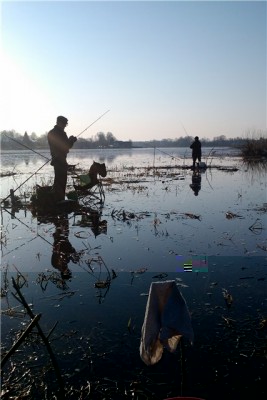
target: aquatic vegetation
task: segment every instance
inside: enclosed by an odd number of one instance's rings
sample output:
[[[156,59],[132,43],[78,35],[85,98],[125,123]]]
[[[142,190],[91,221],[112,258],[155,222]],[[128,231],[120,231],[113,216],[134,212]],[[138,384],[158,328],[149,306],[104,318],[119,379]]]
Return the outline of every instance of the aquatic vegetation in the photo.
[[[212,398],[212,393],[219,388],[224,398],[237,398],[242,393],[265,393],[266,333],[266,319],[264,306],[266,302],[266,243],[264,238],[265,184],[261,174],[253,183],[253,188],[248,184],[246,169],[233,159],[226,160],[215,153],[209,155],[207,170],[202,175],[200,197],[195,199],[189,186],[192,181],[191,160],[185,157],[178,161],[157,158],[157,166],[147,159],[139,163],[127,156],[123,168],[117,163],[108,165],[108,175],[102,181],[106,194],[105,203],[100,204],[88,197],[79,198],[79,208],[53,215],[34,213],[30,205],[30,197],[36,184],[49,185],[49,170],[35,177],[34,184],[16,192],[22,203],[14,210],[9,198],[8,209],[1,207],[2,227],[1,245],[2,255],[2,340],[4,355],[31,323],[27,312],[12,294],[11,276],[15,279],[34,314],[43,313],[39,322],[56,355],[64,384],[64,393],[68,400],[87,399],[141,399],[156,400],[179,395],[181,353],[179,348],[172,354],[166,354],[153,370],[141,365],[138,349],[142,319],[151,282],[173,279],[187,301],[195,333],[195,346],[190,350],[185,346],[186,365],[192,384],[187,393],[192,389],[204,398]],[[57,378],[42,339],[35,326],[3,368],[2,389],[5,396],[52,399],[58,394]],[[179,255],[190,258],[198,254],[208,255],[208,272],[200,273],[178,271]],[[51,264],[53,252],[61,241],[60,260],[68,265],[69,276],[63,274]],[[232,218],[226,218],[224,212],[229,209],[234,211]],[[71,173],[68,189],[73,190]],[[92,164],[87,156],[82,163]],[[57,235],[60,242],[54,243]],[[68,252],[72,246],[75,252]]]
[[[225,289],[222,289],[222,293],[226,304],[227,306],[227,308],[230,308],[231,307],[233,302],[233,298],[231,294]]]
[[[233,213],[234,212],[228,211],[227,211],[225,215],[227,219],[241,218],[245,218],[241,216],[241,215]]]
[[[263,137],[258,138],[260,139],[247,138],[246,143],[242,146],[241,151],[243,157],[248,158],[256,158],[267,157],[267,139]]]
[[[201,220],[201,216],[199,215],[198,215],[191,213],[184,213],[185,216],[191,219],[196,219],[200,221]]]
[[[267,319],[262,319],[259,324],[259,329],[263,329],[267,328]]]

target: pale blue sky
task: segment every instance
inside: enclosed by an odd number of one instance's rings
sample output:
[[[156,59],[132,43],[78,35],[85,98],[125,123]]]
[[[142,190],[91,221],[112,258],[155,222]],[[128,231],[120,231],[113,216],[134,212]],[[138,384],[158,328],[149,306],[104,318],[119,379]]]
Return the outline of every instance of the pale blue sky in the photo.
[[[99,131],[112,132],[119,140],[146,140],[186,136],[182,124],[190,135],[211,138],[223,134],[228,137],[245,136],[248,130],[266,130],[266,2],[166,1],[131,1],[109,2],[95,1],[21,2],[3,1],[1,7],[1,42],[2,46],[1,69],[1,101],[0,130],[11,129],[21,132],[42,134],[54,127],[56,115],[66,115],[69,120],[67,134],[78,134],[109,108],[110,112],[85,133],[83,137],[90,137]]]

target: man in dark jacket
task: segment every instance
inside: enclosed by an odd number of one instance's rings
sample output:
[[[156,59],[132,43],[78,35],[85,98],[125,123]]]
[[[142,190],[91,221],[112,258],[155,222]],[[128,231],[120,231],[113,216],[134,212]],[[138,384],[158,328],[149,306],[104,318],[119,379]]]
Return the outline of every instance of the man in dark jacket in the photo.
[[[201,153],[202,155],[201,148],[201,143],[198,136],[196,136],[194,141],[190,146],[190,147],[192,150],[193,165],[193,169],[195,168],[195,164],[197,159],[198,159],[198,166],[200,161],[201,163]]]
[[[54,180],[53,190],[55,197],[55,201],[59,202],[65,199],[65,193],[67,181],[67,175],[68,165],[66,160],[69,150],[73,145],[76,142],[77,138],[73,136],[68,137],[64,130],[68,123],[68,119],[62,116],[57,117],[57,122],[55,126],[48,134],[48,141],[52,158],[51,164],[54,168],[55,175]]]

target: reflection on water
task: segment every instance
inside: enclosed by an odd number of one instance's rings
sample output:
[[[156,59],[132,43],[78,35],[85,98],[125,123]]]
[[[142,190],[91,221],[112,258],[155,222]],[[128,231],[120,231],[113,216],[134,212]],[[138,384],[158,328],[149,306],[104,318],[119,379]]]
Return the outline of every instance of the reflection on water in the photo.
[[[44,330],[49,331],[59,321],[54,329],[51,341],[57,356],[67,390],[83,386],[89,380],[94,399],[103,399],[108,392],[111,399],[118,400],[126,391],[129,395],[133,383],[138,378],[140,392],[146,395],[150,400],[177,396],[181,389],[180,348],[173,354],[164,351],[161,361],[153,367],[147,367],[142,362],[139,355],[140,336],[150,284],[157,279],[150,272],[137,270],[134,279],[132,273],[118,273],[117,277],[105,291],[107,295],[99,302],[99,289],[95,286],[96,276],[85,271],[76,272],[63,289],[58,280],[51,272],[24,274],[26,281],[22,288],[24,296],[33,303],[35,313],[42,313],[41,324]],[[208,400],[225,398],[233,400],[243,395],[252,395],[256,391],[259,398],[263,398],[266,388],[265,372],[266,368],[266,330],[260,327],[266,311],[266,260],[257,257],[253,260],[243,257],[208,257],[208,273],[168,273],[165,279],[174,279],[187,302],[192,318],[195,340],[193,348],[185,342],[186,374],[186,383],[183,394],[200,396]],[[52,373],[47,378],[41,368],[42,363],[46,363],[44,346],[40,346],[35,338],[34,348],[26,347],[27,352],[18,352],[13,360],[16,364],[16,373],[23,377],[25,361],[32,374],[41,377],[50,389],[56,387],[56,382]],[[2,340],[5,348],[9,347],[11,326],[18,330],[23,320],[3,314]],[[7,304],[15,309],[17,302],[9,293],[2,303],[2,308],[7,310]],[[223,295],[224,288],[232,295],[232,303],[229,309]],[[16,276],[16,271],[10,265],[7,277]],[[36,386],[39,391],[38,398],[42,398],[43,388]],[[112,391],[113,385],[116,381],[117,393]],[[3,375],[6,380],[7,369]],[[75,399],[74,395],[66,398]]]
[[[172,159],[176,162],[191,159],[191,150],[184,148],[153,149],[153,148],[136,149],[94,149],[78,150],[72,149],[68,155],[71,164],[75,164],[74,160],[82,166],[84,162],[90,166],[93,161],[104,162],[110,165],[114,164],[115,159],[119,161],[119,165],[136,166],[140,166],[145,162],[154,163],[154,156],[156,160],[164,163],[166,161],[170,163]],[[47,150],[38,150],[40,156],[28,150],[23,150],[19,151],[1,151],[1,164],[2,168],[9,167],[22,167],[31,164],[36,165],[37,163],[41,165],[50,158],[50,152]],[[237,153],[235,149],[227,148],[219,148],[213,149],[207,148],[203,148],[203,160],[208,161],[208,164],[223,157],[224,161],[229,157],[233,158],[237,156]]]
[[[198,196],[199,192],[201,189],[201,171],[196,170],[198,171],[193,171],[192,176],[192,184],[191,182],[190,186],[193,191],[195,196]]]
[[[266,183],[264,175],[243,167],[242,160],[222,157],[208,161],[219,167],[200,172],[190,170],[191,159],[181,159],[181,165],[189,164],[187,169],[175,168],[178,162],[163,154],[153,156],[153,149],[136,151],[118,151],[115,158],[108,160],[108,152],[95,152],[96,161],[107,162],[108,175],[103,181],[105,192],[105,204],[85,202],[79,210],[52,216],[41,216],[32,211],[27,201],[27,191],[31,191],[35,183],[47,182],[54,173],[49,165],[16,193],[22,203],[17,207],[1,208],[2,301],[2,340],[5,352],[29,322],[21,311],[22,307],[12,295],[11,275],[16,278],[26,299],[33,304],[34,313],[42,313],[40,324],[46,332],[52,332],[50,338],[59,362],[69,399],[76,399],[90,381],[92,397],[96,400],[109,396],[110,399],[133,398],[139,389],[139,397],[155,400],[180,395],[180,348],[173,354],[165,353],[161,361],[153,367],[145,367],[139,356],[140,335],[150,283],[156,280],[174,279],[187,302],[192,318],[195,340],[193,348],[185,344],[187,375],[187,384],[183,393],[208,399],[240,399],[240,394],[253,397],[256,391],[261,399],[266,392],[266,330],[265,326],[267,297],[266,250]],[[10,362],[4,371],[3,382],[8,382],[9,376],[27,386],[25,371],[32,382],[37,382],[32,388],[36,398],[52,398],[57,384],[51,370],[46,375],[47,357],[35,334],[12,358],[14,369]],[[11,187],[15,188],[32,173],[32,157],[22,176],[2,178],[6,185],[6,194]],[[184,272],[181,258],[187,265],[201,255],[207,260],[206,271],[195,272],[192,263],[192,272]],[[91,156],[75,153],[69,163],[91,166]],[[226,304],[223,292],[231,295],[231,305]],[[73,181],[70,175],[68,189],[73,190]],[[172,148],[169,152],[180,157],[179,151]],[[46,383],[38,386],[39,381]]]
[[[68,267],[69,262],[71,259],[74,263],[78,262],[79,258],[77,255],[76,251],[69,241],[69,223],[67,215],[60,215],[59,217],[54,219],[55,231],[53,235],[54,239],[52,256],[51,263],[54,268],[59,270],[63,279],[67,279],[71,278],[71,272]]]
[[[243,160],[243,164],[242,166],[246,172],[246,173],[248,177],[249,181],[253,182],[254,180],[258,180],[260,183],[260,181],[265,179],[266,178],[267,170],[267,161],[266,159],[262,159],[257,161],[253,160],[250,160],[246,159],[248,160]]]
[[[82,207],[79,211],[75,211],[74,215],[73,226],[79,226],[85,228],[90,228],[94,235],[96,239],[96,237],[101,234],[107,234],[107,221],[101,219],[102,215],[102,207],[99,207],[99,209],[88,207],[84,206],[86,207]]]

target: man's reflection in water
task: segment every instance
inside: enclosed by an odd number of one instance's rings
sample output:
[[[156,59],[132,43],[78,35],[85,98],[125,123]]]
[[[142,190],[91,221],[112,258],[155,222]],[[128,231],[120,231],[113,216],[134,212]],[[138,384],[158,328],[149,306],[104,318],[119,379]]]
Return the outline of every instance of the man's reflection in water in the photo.
[[[201,174],[199,170],[195,170],[192,175],[192,184],[190,184],[190,186],[193,191],[195,196],[198,196],[199,192],[201,189]]]
[[[92,211],[90,215],[91,221],[91,229],[95,236],[96,237],[101,234],[107,234],[107,221],[105,220],[101,220],[101,213],[98,212],[94,210],[95,211]]]
[[[54,220],[55,227],[55,231],[53,235],[54,239],[53,247],[53,251],[51,261],[53,267],[59,270],[63,279],[70,279],[73,275],[68,267],[68,262],[72,261],[76,263],[79,259],[79,255],[69,241],[68,237],[69,235],[69,221],[67,215],[62,215]]]

